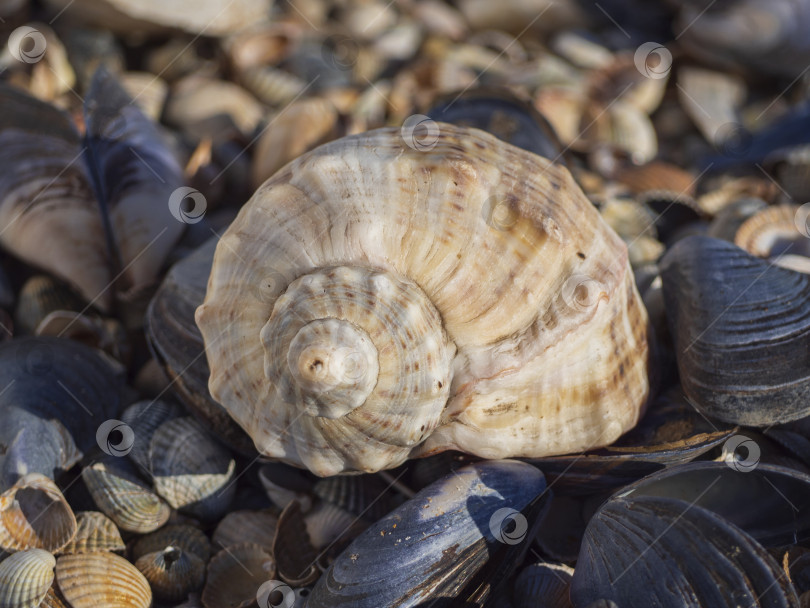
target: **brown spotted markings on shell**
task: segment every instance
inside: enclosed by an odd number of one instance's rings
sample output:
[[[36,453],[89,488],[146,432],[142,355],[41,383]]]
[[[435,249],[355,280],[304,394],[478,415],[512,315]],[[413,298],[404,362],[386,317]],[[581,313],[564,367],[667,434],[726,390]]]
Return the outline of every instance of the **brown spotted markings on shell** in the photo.
[[[391,468],[409,458],[454,449],[488,458],[535,457],[579,451],[610,444],[637,422],[649,391],[647,316],[630,273],[626,248],[563,168],[478,130],[439,123],[435,144],[410,147],[399,128],[386,128],[340,139],[320,147],[285,166],[257,191],[218,243],[205,300],[196,313],[211,369],[210,393],[251,436],[260,452],[323,475]]]

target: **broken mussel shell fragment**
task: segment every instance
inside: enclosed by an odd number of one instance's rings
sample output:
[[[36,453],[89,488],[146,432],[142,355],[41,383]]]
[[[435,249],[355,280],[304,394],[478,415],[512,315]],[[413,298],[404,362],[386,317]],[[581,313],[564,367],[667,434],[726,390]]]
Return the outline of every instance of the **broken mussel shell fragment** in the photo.
[[[447,602],[454,598],[460,605],[466,599],[484,602],[492,590],[491,586],[507,578],[517,566],[537,528],[545,507],[545,480],[540,470],[526,463],[509,460],[480,462],[461,469],[430,485],[362,533],[340,554],[314,587],[307,604],[309,608],[343,605],[375,608],[381,605],[418,606],[428,601]],[[397,564],[396,568],[381,567],[382,564]]]
[[[692,236],[680,241],[667,252],[661,263],[665,303],[682,385],[686,394],[703,414],[725,422],[750,426],[765,426],[797,420],[810,414],[810,363],[796,354],[806,352],[807,337],[810,330],[810,276],[775,266],[770,262],[757,258],[728,242],[708,237]]]

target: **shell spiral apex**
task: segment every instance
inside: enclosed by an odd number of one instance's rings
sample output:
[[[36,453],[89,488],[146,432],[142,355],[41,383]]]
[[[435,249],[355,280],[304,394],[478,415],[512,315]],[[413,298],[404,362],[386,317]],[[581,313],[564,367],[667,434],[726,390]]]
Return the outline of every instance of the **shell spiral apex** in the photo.
[[[536,457],[607,446],[637,422],[648,395],[648,319],[629,268],[626,247],[576,185],[566,169],[475,129],[440,123],[431,146],[411,146],[398,128],[385,128],[336,140],[298,158],[270,178],[252,197],[218,243],[205,300],[196,313],[211,370],[209,392],[251,436],[260,452],[325,476],[347,471],[371,472],[396,466],[407,459],[454,448],[487,458]]]

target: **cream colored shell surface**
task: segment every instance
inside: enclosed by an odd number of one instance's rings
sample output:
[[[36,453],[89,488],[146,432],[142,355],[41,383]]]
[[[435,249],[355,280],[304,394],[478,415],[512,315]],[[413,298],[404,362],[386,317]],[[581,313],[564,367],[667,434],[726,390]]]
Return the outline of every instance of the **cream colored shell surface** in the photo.
[[[624,244],[604,222],[564,168],[477,130],[440,123],[432,145],[408,146],[400,129],[386,128],[334,141],[296,159],[268,180],[244,207],[217,246],[206,297],[196,314],[211,369],[209,391],[253,438],[260,452],[324,475],[391,468],[410,458],[454,448],[488,458],[534,457],[578,451],[610,444],[637,422],[648,393],[647,316],[634,285]]]

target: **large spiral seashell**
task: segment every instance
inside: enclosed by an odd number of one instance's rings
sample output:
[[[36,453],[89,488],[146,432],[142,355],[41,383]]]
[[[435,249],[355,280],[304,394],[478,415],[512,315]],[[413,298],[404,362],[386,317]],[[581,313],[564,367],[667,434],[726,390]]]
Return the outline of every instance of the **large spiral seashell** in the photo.
[[[604,222],[565,169],[475,129],[434,122],[429,141],[408,145],[417,134],[386,128],[334,141],[296,159],[262,185],[218,243],[205,301],[196,312],[211,370],[209,392],[253,438],[260,452],[325,476],[347,471],[374,471],[395,466],[409,458],[454,448],[488,458],[560,454],[608,445],[636,423],[649,390],[647,318],[630,273],[625,245]]]

